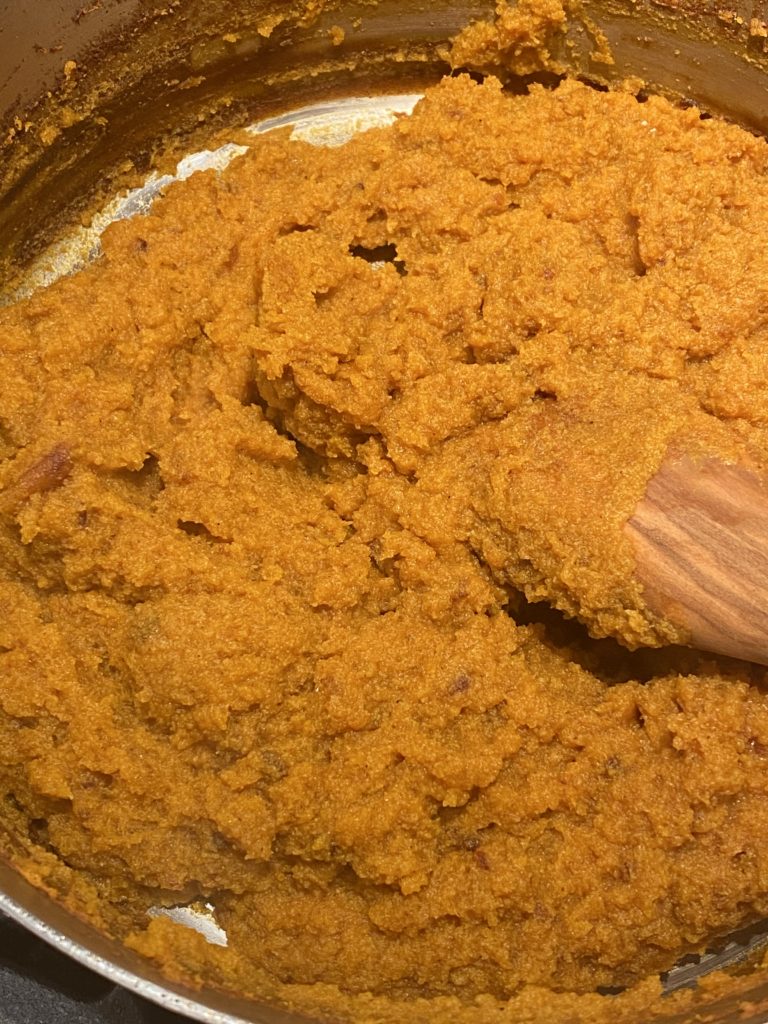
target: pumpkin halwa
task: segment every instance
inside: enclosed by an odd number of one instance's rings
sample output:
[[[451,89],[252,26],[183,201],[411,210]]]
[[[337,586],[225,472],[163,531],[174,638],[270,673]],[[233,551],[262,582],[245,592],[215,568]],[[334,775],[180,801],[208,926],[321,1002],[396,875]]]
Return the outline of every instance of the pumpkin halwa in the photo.
[[[664,645],[683,639],[646,609],[622,528],[670,446],[745,453],[760,466],[768,452],[768,145],[739,129],[657,99],[598,91],[571,80],[510,96],[496,79],[452,77],[430,90],[413,114],[333,149],[314,148],[279,133],[261,137],[225,171],[202,173],[172,187],[147,215],[111,226],[100,258],[85,270],[0,312],[0,785],[5,855],[30,878],[96,925],[158,961],[168,973],[340,1021],[632,1020],[685,1007],[690,991],[661,1001],[659,976],[684,955],[768,913],[768,703],[764,670]],[[210,902],[229,944],[221,948],[148,909]]]

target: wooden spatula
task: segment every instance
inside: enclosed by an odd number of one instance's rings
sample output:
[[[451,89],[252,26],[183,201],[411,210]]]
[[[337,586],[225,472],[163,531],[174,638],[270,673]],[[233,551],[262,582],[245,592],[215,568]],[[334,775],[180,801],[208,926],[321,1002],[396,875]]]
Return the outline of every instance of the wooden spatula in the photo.
[[[651,481],[644,496],[625,528],[635,548],[638,572],[649,608],[686,632],[692,647],[768,665],[768,488],[757,475],[744,467],[710,459],[699,463],[684,457],[669,458]]]

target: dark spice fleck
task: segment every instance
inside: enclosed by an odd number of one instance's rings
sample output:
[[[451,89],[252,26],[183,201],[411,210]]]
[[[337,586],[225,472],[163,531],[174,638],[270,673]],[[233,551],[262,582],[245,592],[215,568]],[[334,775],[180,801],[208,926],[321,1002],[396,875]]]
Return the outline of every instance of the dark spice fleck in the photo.
[[[464,672],[460,672],[449,686],[449,695],[455,695],[467,692],[469,689],[471,684],[471,680],[468,674]]]
[[[483,870],[487,871],[491,870],[491,864],[485,852],[481,849],[477,849],[474,854],[475,859],[479,867]]]

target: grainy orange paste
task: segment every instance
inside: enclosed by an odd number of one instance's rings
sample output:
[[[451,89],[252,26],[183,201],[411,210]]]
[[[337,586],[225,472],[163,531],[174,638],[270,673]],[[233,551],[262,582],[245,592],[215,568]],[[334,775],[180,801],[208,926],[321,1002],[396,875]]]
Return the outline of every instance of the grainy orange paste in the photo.
[[[661,1003],[659,975],[684,954],[768,912],[768,705],[764,671],[674,648],[631,652],[546,610],[550,605],[633,648],[676,638],[646,611],[621,529],[670,444],[747,451],[759,465],[768,449],[768,146],[762,140],[664,101],[596,91],[571,81],[516,97],[465,76],[443,80],[409,117],[331,150],[268,135],[223,173],[203,173],[172,189],[146,216],[110,227],[103,256],[86,270],[0,313],[0,785],[5,854],[32,879],[178,976],[201,980],[341,1021],[630,1020],[680,1009],[691,994]],[[209,900],[230,944],[220,949],[146,909]]]

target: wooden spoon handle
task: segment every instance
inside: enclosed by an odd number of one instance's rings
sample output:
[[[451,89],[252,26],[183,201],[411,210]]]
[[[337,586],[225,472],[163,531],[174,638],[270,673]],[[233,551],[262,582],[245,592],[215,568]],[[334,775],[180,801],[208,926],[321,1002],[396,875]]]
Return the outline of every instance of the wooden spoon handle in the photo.
[[[668,459],[651,481],[645,495],[625,528],[635,548],[638,572],[650,610],[686,632],[692,647],[768,665],[768,489],[757,475],[743,467],[712,459],[697,463],[686,457]]]

